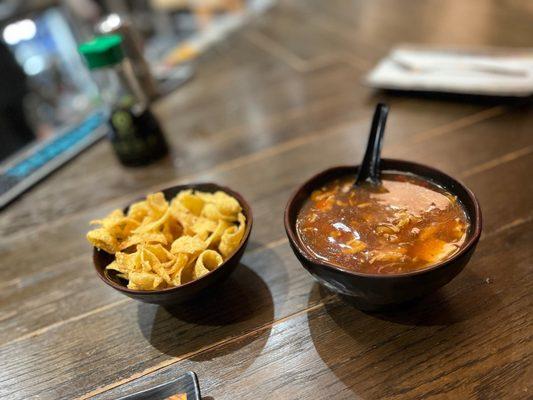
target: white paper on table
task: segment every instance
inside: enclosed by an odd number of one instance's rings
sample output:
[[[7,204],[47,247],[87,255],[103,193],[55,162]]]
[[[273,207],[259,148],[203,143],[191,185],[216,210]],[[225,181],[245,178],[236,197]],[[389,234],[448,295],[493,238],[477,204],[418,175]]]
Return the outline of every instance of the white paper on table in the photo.
[[[400,47],[395,49],[372,70],[365,78],[365,83],[373,88],[402,90],[429,91],[480,95],[503,96],[516,96],[525,97],[533,94],[533,49],[501,49],[477,50],[424,48],[418,47]]]

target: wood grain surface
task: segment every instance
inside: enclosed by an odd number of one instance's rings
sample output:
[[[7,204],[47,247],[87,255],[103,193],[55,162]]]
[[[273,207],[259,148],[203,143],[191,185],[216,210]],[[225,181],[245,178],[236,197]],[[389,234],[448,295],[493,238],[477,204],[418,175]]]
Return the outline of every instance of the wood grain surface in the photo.
[[[404,42],[468,46],[531,46],[533,9],[527,1],[456,0],[358,1],[285,0],[200,58],[195,79],[153,106],[165,128],[174,151],[171,157],[145,169],[124,169],[118,165],[107,142],[99,142],[0,213],[0,397],[8,399],[114,398],[167,381],[188,370],[197,371],[203,394],[212,399],[524,399],[533,397],[532,334],[533,211],[533,108],[530,99],[520,101],[404,95],[375,92],[359,84],[365,73],[395,44]],[[464,272],[438,292],[399,312],[372,314],[360,312],[317,285],[296,260],[288,246],[282,223],[283,208],[291,192],[304,180],[320,170],[336,164],[357,163],[361,157],[375,103],[385,100],[391,107],[383,156],[407,159],[432,165],[463,180],[479,196],[484,216],[484,232],[478,249]],[[127,299],[101,283],[91,267],[91,250],[84,237],[89,221],[144,194],[180,182],[213,181],[241,192],[253,206],[255,223],[250,245],[235,274],[215,291],[191,304],[167,309]]]

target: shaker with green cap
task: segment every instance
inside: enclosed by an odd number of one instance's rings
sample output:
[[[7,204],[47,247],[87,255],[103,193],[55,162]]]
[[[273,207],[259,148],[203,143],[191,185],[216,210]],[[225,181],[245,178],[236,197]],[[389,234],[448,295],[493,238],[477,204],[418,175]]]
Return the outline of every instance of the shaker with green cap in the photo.
[[[142,90],[129,61],[124,55],[122,47],[122,39],[120,35],[107,35],[97,37],[79,46],[79,51],[83,56],[89,69],[99,74],[102,97],[110,108],[110,116],[109,121],[111,128],[110,140],[121,163],[127,166],[138,166],[148,164],[162,157],[168,153],[168,147],[163,133],[157,120],[149,108],[147,98]]]

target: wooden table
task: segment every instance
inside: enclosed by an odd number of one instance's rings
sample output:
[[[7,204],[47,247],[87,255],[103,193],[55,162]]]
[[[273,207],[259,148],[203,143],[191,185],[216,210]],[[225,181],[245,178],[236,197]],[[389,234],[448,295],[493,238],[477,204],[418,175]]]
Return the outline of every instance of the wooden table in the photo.
[[[533,115],[531,103],[417,97],[375,93],[359,84],[366,71],[396,43],[403,42],[441,44],[531,46],[533,10],[529,1],[450,0],[444,1],[398,1],[286,0],[202,58],[195,80],[155,105],[176,151],[172,159],[144,169],[121,169],[106,142],[99,143],[42,183],[0,214],[0,361],[0,396],[11,399],[114,398],[122,394],[164,382],[188,370],[197,371],[204,396],[213,399],[467,399],[523,399],[533,397],[532,345],[533,171]],[[400,312],[369,314],[355,310],[315,284],[290,251],[282,224],[283,209],[290,193],[306,178],[329,165],[359,162],[375,104],[384,100],[391,105],[384,155],[427,163],[462,179],[479,196],[485,216],[484,232],[475,255],[464,272],[437,293]],[[215,181],[240,191],[252,204],[256,220],[250,245],[237,272],[223,286],[196,304],[168,309],[135,302],[102,285],[92,268],[90,248],[84,237],[89,221],[149,191],[187,181]]]

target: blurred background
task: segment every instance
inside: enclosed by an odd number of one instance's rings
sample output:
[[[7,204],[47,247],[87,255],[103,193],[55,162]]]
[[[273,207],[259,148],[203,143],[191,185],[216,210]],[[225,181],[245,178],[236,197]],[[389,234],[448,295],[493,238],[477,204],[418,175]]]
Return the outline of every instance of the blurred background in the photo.
[[[530,99],[533,92],[533,55],[529,30],[533,8],[533,0],[418,1],[374,0],[335,1],[299,0],[0,0],[0,208],[78,153],[106,135],[110,138],[110,105],[105,92],[110,86],[98,80],[98,71],[90,71],[78,50],[79,45],[97,36],[118,33],[123,37],[122,47],[133,74],[162,126],[171,151],[170,161],[151,173],[173,177],[190,154],[198,168],[214,162],[207,137],[210,133],[226,141],[230,121],[243,123],[247,131],[237,145],[247,151],[254,151],[277,140],[269,119],[273,110],[281,110],[275,121],[292,118],[299,113],[306,116],[295,129],[320,127],[324,121],[313,111],[322,100],[313,90],[338,99],[343,92],[353,102],[343,107],[331,106],[333,115],[349,119],[351,109],[360,105],[356,100],[368,96],[368,103],[383,88],[387,94],[407,96],[424,93],[439,98],[444,94],[454,94],[452,101],[470,102],[480,100],[467,96],[480,95],[500,103],[505,97]],[[124,176],[144,176],[150,172],[120,170]],[[209,111],[210,100],[220,106],[220,114]],[[347,66],[346,71],[336,74],[332,66]],[[326,76],[324,85],[313,79],[322,73]],[[273,85],[284,73],[287,77],[283,84]],[[145,131],[146,122],[140,121],[138,131]],[[203,106],[210,117],[200,116]],[[242,34],[229,35],[240,28]],[[251,20],[250,29],[242,29]]]
[[[191,75],[190,62],[196,57],[213,41],[218,40],[244,22],[247,16],[261,11],[270,5],[270,0],[130,0],[2,0],[0,4],[0,115],[0,163],[27,146],[63,133],[67,127],[75,125],[99,105],[99,92],[92,76],[85,66],[77,50],[78,44],[97,34],[111,32],[119,26],[127,26],[129,36],[133,42],[134,51],[139,51],[146,61],[160,93],[170,90]]]

